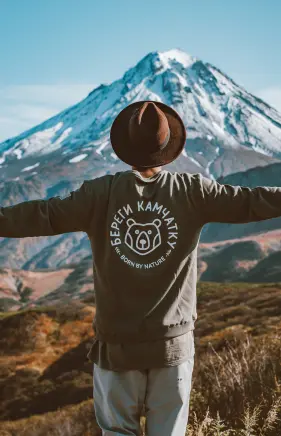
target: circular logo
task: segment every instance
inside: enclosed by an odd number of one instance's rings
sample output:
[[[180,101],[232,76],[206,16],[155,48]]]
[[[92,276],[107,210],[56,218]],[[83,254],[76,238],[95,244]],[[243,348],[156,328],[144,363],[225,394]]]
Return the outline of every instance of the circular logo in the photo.
[[[111,223],[109,232],[111,245],[122,261],[132,267],[140,269],[149,269],[157,266],[163,263],[176,247],[178,236],[178,225],[168,209],[158,202],[144,201],[137,201],[135,205],[127,204],[116,210]]]

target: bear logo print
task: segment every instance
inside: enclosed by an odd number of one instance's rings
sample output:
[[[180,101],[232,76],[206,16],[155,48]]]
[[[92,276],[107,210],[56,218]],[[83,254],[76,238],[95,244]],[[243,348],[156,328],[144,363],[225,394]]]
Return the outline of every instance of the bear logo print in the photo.
[[[125,235],[125,244],[132,250],[136,253],[140,255],[145,255],[150,253],[154,250],[161,245],[161,235],[159,229],[161,225],[161,219],[155,219],[151,222],[145,224],[137,223],[134,219],[130,218],[126,221],[128,228]]]

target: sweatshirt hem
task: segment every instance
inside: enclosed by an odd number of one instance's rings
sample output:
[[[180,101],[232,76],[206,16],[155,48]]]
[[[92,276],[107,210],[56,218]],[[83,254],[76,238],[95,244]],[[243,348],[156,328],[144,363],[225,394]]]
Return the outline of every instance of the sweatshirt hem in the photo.
[[[126,334],[109,333],[101,332],[97,325],[95,325],[96,335],[96,339],[97,339],[103,342],[111,343],[115,344],[119,343],[146,342],[151,342],[154,340],[167,339],[179,336],[189,331],[194,330],[194,321],[190,321],[168,326],[161,326],[156,329],[152,327],[145,325],[142,326],[139,331],[134,334],[130,335]]]

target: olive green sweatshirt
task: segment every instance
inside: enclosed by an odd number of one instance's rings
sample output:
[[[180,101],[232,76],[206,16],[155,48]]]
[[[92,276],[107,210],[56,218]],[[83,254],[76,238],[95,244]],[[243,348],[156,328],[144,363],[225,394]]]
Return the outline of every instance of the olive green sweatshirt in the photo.
[[[93,275],[96,299],[96,314],[93,324],[97,339],[109,343],[142,342],[176,337],[194,329],[196,318],[197,248],[202,227],[209,222],[245,223],[273,218],[281,215],[281,187],[260,187],[252,188],[220,184],[199,174],[182,173],[163,170],[146,180],[136,171],[129,170],[85,181],[80,187],[64,198],[58,196],[43,200],[26,201],[13,206],[0,208],[0,236],[15,238],[34,236],[48,236],[77,231],[86,232],[91,242],[93,257]]]

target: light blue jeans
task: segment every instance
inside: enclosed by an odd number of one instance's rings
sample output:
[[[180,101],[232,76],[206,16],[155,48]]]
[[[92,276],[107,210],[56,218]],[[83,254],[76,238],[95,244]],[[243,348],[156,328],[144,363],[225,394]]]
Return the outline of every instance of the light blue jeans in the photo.
[[[183,363],[176,366],[144,370],[112,371],[100,368],[94,362],[93,388],[94,406],[97,423],[101,429],[103,436],[140,435],[140,418],[144,407],[146,419],[146,436],[185,436],[188,421],[190,396],[194,363],[194,356]]]

